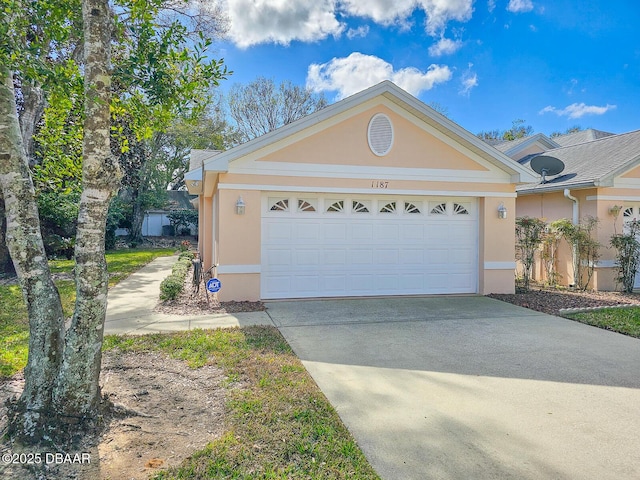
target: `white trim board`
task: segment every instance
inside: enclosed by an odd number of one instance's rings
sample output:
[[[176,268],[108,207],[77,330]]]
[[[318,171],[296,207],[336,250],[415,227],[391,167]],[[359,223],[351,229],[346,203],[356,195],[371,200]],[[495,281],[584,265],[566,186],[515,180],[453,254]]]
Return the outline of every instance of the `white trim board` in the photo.
[[[484,270],[515,270],[516,266],[516,262],[495,262],[486,261],[484,264]]]
[[[217,274],[257,274],[261,273],[261,265],[257,264],[251,264],[249,265],[221,265],[217,267]]]
[[[383,189],[365,188],[365,189],[333,187],[318,187],[320,186],[308,187],[277,185],[230,184],[229,184],[220,183],[217,187],[221,190],[238,190],[286,192],[325,193],[354,194],[363,195],[398,195],[421,196],[472,197],[516,198],[517,194],[501,192],[449,191],[415,190]]]

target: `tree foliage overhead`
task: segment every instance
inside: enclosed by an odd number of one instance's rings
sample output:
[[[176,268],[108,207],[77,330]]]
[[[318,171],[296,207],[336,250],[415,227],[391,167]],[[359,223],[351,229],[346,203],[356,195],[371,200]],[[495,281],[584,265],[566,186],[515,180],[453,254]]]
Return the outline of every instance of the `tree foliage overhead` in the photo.
[[[504,130],[497,130],[483,131],[478,133],[477,136],[483,140],[488,141],[510,141],[529,136],[535,131],[531,125],[526,125],[526,121],[522,119],[514,119],[511,128]]]
[[[243,140],[250,140],[290,123],[327,106],[327,101],[323,95],[314,94],[310,89],[298,86],[289,81],[285,81],[276,86],[274,80],[263,77],[259,77],[248,85],[235,84],[228,95],[228,102],[231,116],[235,122]]]
[[[555,131],[550,134],[550,138],[553,138],[561,136],[579,132],[584,130],[581,126],[577,125],[568,128],[563,132],[559,131]]]
[[[104,251],[108,207],[120,184],[120,155],[130,151],[130,141],[143,142],[151,139],[153,131],[165,129],[178,117],[187,117],[202,111],[207,102],[207,89],[226,75],[222,62],[204,56],[211,41],[201,34],[194,40],[188,27],[173,19],[187,3],[164,3],[158,0],[89,0],[2,0],[0,11],[0,183],[6,209],[7,240],[27,306],[30,327],[28,364],[25,370],[25,388],[19,400],[11,406],[10,431],[28,443],[63,440],[98,419],[101,400],[99,378],[108,281]],[[71,319],[65,319],[57,289],[51,278],[41,234],[33,178],[39,191],[51,193],[53,197],[74,192],[79,196],[76,219],[75,266],[76,301]],[[34,132],[23,127],[33,120],[38,102],[45,117],[35,137],[41,161],[32,176],[25,144],[32,141]],[[189,15],[199,10],[186,8]],[[115,53],[112,71],[111,51]]]

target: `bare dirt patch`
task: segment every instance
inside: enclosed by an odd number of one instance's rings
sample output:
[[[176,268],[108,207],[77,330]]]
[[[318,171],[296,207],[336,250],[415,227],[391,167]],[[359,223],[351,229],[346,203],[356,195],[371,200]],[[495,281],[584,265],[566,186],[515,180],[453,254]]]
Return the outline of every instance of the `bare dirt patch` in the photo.
[[[101,382],[103,393],[118,407],[105,421],[105,427],[101,433],[87,437],[74,453],[88,453],[91,460],[89,464],[61,465],[50,464],[36,472],[11,465],[0,464],[0,478],[15,479],[110,479],[115,480],[146,479],[161,469],[180,464],[187,457],[221,435],[224,429],[225,389],[222,385],[224,377],[220,368],[210,365],[195,369],[189,368],[185,362],[156,353],[121,353],[110,351],[104,353]],[[6,399],[19,394],[24,381],[20,375],[0,384],[0,429],[4,430],[6,423]],[[12,452],[11,446],[1,444],[0,453]]]

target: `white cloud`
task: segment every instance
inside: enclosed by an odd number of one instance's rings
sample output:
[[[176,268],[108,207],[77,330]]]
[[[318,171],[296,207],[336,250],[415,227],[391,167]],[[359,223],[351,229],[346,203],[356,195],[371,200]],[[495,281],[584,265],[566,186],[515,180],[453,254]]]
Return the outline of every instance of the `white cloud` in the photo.
[[[453,40],[441,37],[439,41],[433,45],[429,47],[428,51],[431,56],[440,56],[454,53],[462,47],[462,41],[458,40]]]
[[[307,86],[317,92],[326,91],[338,91],[337,99],[341,99],[370,87],[385,80],[389,80],[415,96],[424,91],[432,88],[437,84],[451,80],[452,73],[448,66],[431,65],[425,72],[413,67],[395,70],[391,64],[378,57],[363,54],[356,51],[347,57],[335,58],[325,64],[313,64],[308,67]]]
[[[403,21],[412,13],[416,6],[416,0],[342,0],[340,5],[348,15],[370,18],[375,22],[380,24],[387,25]]]
[[[346,36],[350,39],[356,38],[359,37],[365,37],[368,35],[369,31],[369,26],[367,25],[363,25],[355,29],[351,28],[347,31]]]
[[[448,22],[453,21],[467,22],[472,16],[474,0],[224,0],[230,21],[229,38],[241,48],[268,42],[286,45],[295,40],[310,42],[344,34],[347,26],[338,18],[353,17],[368,18],[379,24],[387,26],[392,25],[407,29],[412,13],[417,9],[425,12],[425,31],[432,36],[442,36]],[[352,34],[359,33],[361,29],[355,29]]]
[[[496,0],[488,0],[487,5],[488,10],[491,14],[495,9],[496,5]]]
[[[244,48],[257,44],[267,42],[279,43],[286,45],[295,40],[311,42],[326,38],[331,35],[340,35],[345,29],[345,25],[336,19],[336,0],[227,0],[227,6],[231,25],[229,36],[239,47]]]
[[[462,82],[462,88],[459,93],[465,96],[470,96],[471,90],[479,85],[477,74],[471,71],[474,64],[470,63],[466,72],[462,76],[461,84]]]
[[[510,0],[508,5],[507,10],[514,13],[519,13],[528,12],[533,10],[534,6],[531,0]]]
[[[577,119],[587,115],[601,115],[616,108],[616,105],[597,106],[593,105],[591,106],[584,103],[574,103],[562,109],[558,109],[552,106],[548,106],[542,109],[538,114],[550,113],[554,113],[559,116],[566,116],[571,119]]]

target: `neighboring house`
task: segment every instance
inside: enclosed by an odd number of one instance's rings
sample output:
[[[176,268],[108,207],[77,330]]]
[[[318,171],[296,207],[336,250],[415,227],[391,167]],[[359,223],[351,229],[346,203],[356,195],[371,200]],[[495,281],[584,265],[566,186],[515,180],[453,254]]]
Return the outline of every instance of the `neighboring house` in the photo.
[[[167,200],[165,208],[148,210],[145,213],[142,226],[142,236],[161,236],[167,234],[167,228],[163,227],[172,225],[168,215],[173,211],[185,209],[194,209],[195,207],[191,200],[194,198],[186,191],[180,191],[172,190],[167,192]],[[198,234],[196,226],[190,226],[190,235]],[[175,232],[179,236],[182,232]]]
[[[535,182],[532,172],[388,81],[354,95],[277,130],[224,152],[192,151],[192,170],[184,177],[190,193],[199,195],[199,246],[205,269],[217,262],[217,274],[222,284],[220,300],[248,300],[286,298],[370,296],[377,295],[508,293],[514,292],[515,245],[514,232],[516,185]]]
[[[564,170],[557,175],[547,177],[543,183],[539,175],[536,182],[518,186],[516,217],[526,216],[541,218],[548,222],[563,218],[569,219],[576,223],[588,216],[598,218],[597,239],[601,245],[601,257],[596,266],[591,287],[598,290],[616,290],[615,252],[609,245],[612,234],[623,232],[623,222],[640,217],[640,131],[616,135],[591,129],[551,139],[538,135],[494,146],[528,168],[538,153],[554,157],[564,162]],[[565,285],[572,284],[571,251],[566,245],[560,252],[557,268]],[[537,278],[541,279],[541,268],[537,268]]]

